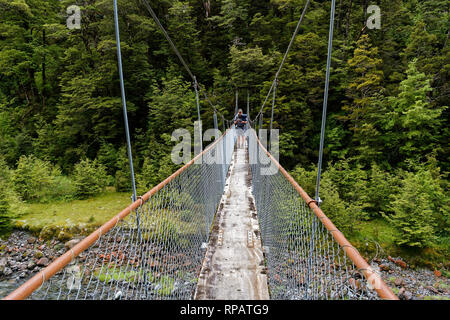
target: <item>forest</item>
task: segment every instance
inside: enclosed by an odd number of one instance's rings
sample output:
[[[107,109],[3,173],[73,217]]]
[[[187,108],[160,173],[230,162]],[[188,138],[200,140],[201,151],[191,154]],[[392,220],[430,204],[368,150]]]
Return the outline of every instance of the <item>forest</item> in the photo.
[[[344,233],[359,246],[369,241],[380,242],[386,249],[430,260],[448,261],[450,249],[449,145],[450,57],[449,35],[450,3],[446,0],[337,0],[321,189],[322,209]],[[13,220],[22,215],[22,203],[47,203],[90,198],[111,187],[118,192],[130,192],[131,188],[122,111],[112,4],[112,0],[0,0],[0,232],[8,232],[13,226]],[[264,100],[307,0],[149,0],[160,20],[216,108],[229,120],[233,118],[237,90],[239,107],[246,109],[248,94],[251,119],[257,114]],[[171,162],[170,153],[175,142],[171,141],[171,132],[181,127],[192,131],[197,114],[194,88],[190,78],[141,1],[119,0],[119,16],[125,87],[138,193],[143,194],[179,167]],[[280,162],[310,195],[314,196],[323,102],[331,1],[312,0],[278,79],[273,127],[280,130]],[[368,5],[378,5],[381,11],[381,27],[372,29],[366,27]],[[201,116],[204,129],[213,127],[213,112],[207,100],[201,99]],[[77,5],[81,13],[80,28],[67,28],[68,6]],[[264,128],[269,126],[271,107],[269,102],[263,109]]]

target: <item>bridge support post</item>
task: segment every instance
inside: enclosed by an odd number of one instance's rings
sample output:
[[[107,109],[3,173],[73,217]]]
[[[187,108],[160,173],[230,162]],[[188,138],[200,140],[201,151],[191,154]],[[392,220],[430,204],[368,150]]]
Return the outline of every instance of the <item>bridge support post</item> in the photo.
[[[235,116],[238,112],[238,89],[236,89],[235,96]]]
[[[198,117],[199,125],[199,145],[200,143],[199,149],[200,147],[199,153],[201,153],[203,149],[202,147],[203,143],[202,132],[201,118],[200,111],[199,98],[198,85],[195,75],[194,78],[194,87],[196,95],[196,100]]]
[[[220,160],[218,156],[216,159],[216,161],[221,161],[222,163],[221,176],[221,180],[222,190],[225,185],[224,166],[224,158],[223,151],[226,149],[222,148],[222,156]],[[214,122],[214,126],[216,134],[215,139],[217,139],[219,138],[218,131],[219,131],[218,126],[218,121],[216,112],[214,110],[213,118]],[[222,143],[224,142],[223,140]],[[218,163],[217,165],[219,165]]]
[[[134,173],[132,153],[131,146],[129,128],[128,122],[126,100],[123,75],[122,64],[119,27],[118,16],[117,0],[114,0],[113,4],[114,8],[114,17],[116,40],[117,48],[118,64],[118,68],[120,80],[121,96],[123,108],[123,112],[128,154],[131,177],[133,195],[132,196],[132,200],[133,204],[137,199],[136,188]],[[142,236],[140,222],[140,217],[139,208],[137,208],[135,212],[136,214],[136,224],[139,240],[142,244]],[[145,269],[144,269],[144,278],[145,290],[147,294],[147,279]],[[144,260],[141,257],[141,264]]]
[[[275,105],[276,91],[278,80],[276,77],[274,81],[273,92],[273,96],[271,113],[270,128],[270,138],[268,148],[269,152],[273,151],[272,150],[272,133],[273,121],[274,109]]]

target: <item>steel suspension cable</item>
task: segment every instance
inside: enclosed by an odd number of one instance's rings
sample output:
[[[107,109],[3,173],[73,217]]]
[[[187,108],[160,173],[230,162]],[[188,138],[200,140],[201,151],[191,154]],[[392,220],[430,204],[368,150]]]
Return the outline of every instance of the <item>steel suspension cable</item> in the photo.
[[[120,41],[119,27],[117,7],[117,0],[114,0],[114,14],[115,30],[117,47],[118,67],[120,81],[121,95],[122,103],[123,107],[123,111],[125,130],[127,145],[127,149],[129,161],[129,165],[131,173],[132,187],[133,196],[132,199],[134,203],[137,199],[136,192],[136,187],[134,173],[132,154],[131,147],[129,128],[128,122],[127,111],[126,99],[124,85],[123,73],[122,64],[121,50]],[[137,216],[137,222],[139,220]]]
[[[325,132],[326,118],[328,98],[329,85],[330,71],[332,50],[333,32],[334,28],[335,8],[335,0],[332,0],[330,16],[329,36],[328,43],[327,64],[326,71],[325,88],[324,93],[323,108],[321,130],[319,152],[318,168],[316,182],[316,190],[315,199],[320,205],[320,200],[319,193],[321,173],[322,163],[323,158],[324,136]]]
[[[131,175],[132,189],[133,194],[132,197],[132,204],[137,200],[137,196],[135,178],[134,174],[133,161],[129,129],[127,111],[126,100],[123,75],[122,62],[119,26],[118,15],[117,0],[114,0],[113,4],[114,8],[114,17],[116,40],[117,48],[118,66],[120,82],[121,94],[123,109],[124,120],[128,154],[130,171]],[[142,242],[141,224],[140,219],[140,214],[139,210],[135,210],[136,220],[136,224],[138,236]]]
[[[288,54],[297,35],[299,31],[299,29],[304,17],[310,2],[310,0],[308,0],[306,3],[295,29],[285,53],[281,63],[275,75],[275,78],[263,103],[261,107],[259,112],[255,118],[255,119],[261,114],[264,107],[269,97],[272,90],[276,84],[276,82],[284,64],[287,58]]]
[[[171,39],[169,35],[161,23],[156,14],[150,5],[147,0],[141,0],[141,1],[147,9],[157,25],[169,43],[172,49],[179,59],[188,73],[192,80],[197,86],[199,90],[203,91],[205,97],[208,102],[214,111],[221,114],[212,103],[208,96],[207,97],[206,89],[202,88],[202,87],[197,81],[195,76],[192,72],[184,59],[176,46]]]

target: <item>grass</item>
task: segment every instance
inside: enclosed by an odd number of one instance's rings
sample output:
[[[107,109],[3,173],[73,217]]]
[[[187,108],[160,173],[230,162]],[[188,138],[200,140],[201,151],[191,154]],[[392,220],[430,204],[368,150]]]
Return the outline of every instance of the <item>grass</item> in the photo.
[[[75,235],[87,235],[106,222],[125,208],[131,203],[130,197],[130,193],[120,193],[108,191],[95,197],[83,200],[61,201],[57,201],[50,203],[30,203],[24,204],[25,208],[25,213],[13,221],[13,226],[17,229],[21,229],[26,230],[45,239],[57,238],[62,241],[68,240]],[[186,237],[199,232],[198,220],[186,222],[181,219],[183,212],[177,213],[172,210],[159,209],[155,207],[151,209],[152,211],[152,219],[145,225],[141,225],[143,233],[145,239],[150,239],[163,242],[169,240],[174,241],[182,245],[188,245],[189,243]]]
[[[126,267],[115,267],[113,263],[108,267],[103,265],[100,270],[95,270],[94,274],[100,281],[105,282],[109,282],[114,280],[117,281],[121,281],[134,282],[138,281],[138,279],[143,277],[143,271],[138,271],[130,270],[128,271]],[[151,273],[147,273],[149,281],[153,282],[153,276]]]
[[[50,203],[30,203],[24,204],[26,213],[15,219],[13,223],[16,228],[28,230],[36,234],[41,232],[43,229],[50,230],[66,230],[74,232],[85,230],[92,230],[106,222],[125,208],[131,203],[130,194],[108,191],[95,197],[86,200],[58,201]]]
[[[440,296],[437,295],[433,296],[426,296],[425,295],[424,300],[450,300],[450,298],[444,296]]]
[[[116,281],[137,282],[138,280],[143,278],[143,271],[132,271],[134,270],[127,271],[127,267],[114,267],[114,263],[108,267],[104,266],[94,272],[94,276],[96,276],[100,281],[105,282]],[[156,285],[155,287],[159,295],[167,296],[171,295],[174,289],[175,283],[174,279],[166,275],[164,275],[156,279],[152,273],[148,271],[147,276],[147,281],[155,283]]]

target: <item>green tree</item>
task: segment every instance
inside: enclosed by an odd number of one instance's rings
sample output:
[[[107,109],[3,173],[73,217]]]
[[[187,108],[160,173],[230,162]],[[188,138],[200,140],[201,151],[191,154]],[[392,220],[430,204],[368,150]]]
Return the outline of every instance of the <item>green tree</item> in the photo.
[[[55,177],[60,175],[61,173],[58,169],[52,166],[49,162],[41,160],[32,155],[28,156],[21,156],[17,164],[17,168],[13,173],[11,178],[13,183],[15,192],[24,200],[38,200],[46,194],[55,184]]]
[[[105,167],[96,160],[84,159],[75,165],[74,170],[73,178],[75,187],[76,196],[81,199],[84,199],[98,194],[103,191],[106,185],[106,171]]]
[[[413,60],[409,65],[407,72],[407,78],[401,82],[398,96],[389,98],[390,110],[385,117],[386,142],[390,145],[391,151],[398,153],[400,162],[410,158],[419,161],[424,159],[431,151],[440,149],[440,131],[442,120],[440,117],[445,107],[432,108],[428,94],[432,89],[429,80],[424,73],[419,72],[416,67],[417,60]]]
[[[445,196],[439,184],[430,171],[422,168],[417,173],[409,172],[405,172],[401,187],[400,193],[391,197],[392,201],[390,208],[394,214],[388,218],[399,231],[395,236],[395,240],[398,245],[414,247],[425,247],[431,245],[434,240],[436,240],[438,226],[437,221],[444,221],[444,225],[439,226],[442,229],[448,229],[448,201],[445,200]]]
[[[350,69],[350,80],[348,86],[347,96],[350,100],[348,104],[345,104],[342,108],[345,113],[340,119],[347,122],[349,128],[353,133],[353,142],[356,146],[357,154],[355,155],[363,161],[369,162],[377,159],[380,153],[379,142],[379,131],[374,121],[379,110],[377,108],[377,101],[380,100],[380,91],[382,88],[383,72],[380,68],[382,61],[378,56],[378,48],[372,46],[368,35],[363,35],[358,41],[352,58],[347,62]]]

